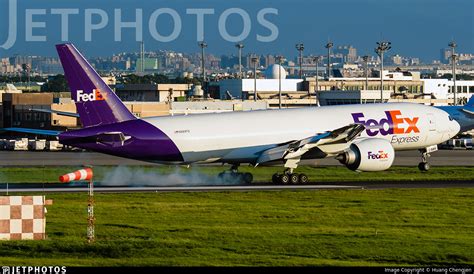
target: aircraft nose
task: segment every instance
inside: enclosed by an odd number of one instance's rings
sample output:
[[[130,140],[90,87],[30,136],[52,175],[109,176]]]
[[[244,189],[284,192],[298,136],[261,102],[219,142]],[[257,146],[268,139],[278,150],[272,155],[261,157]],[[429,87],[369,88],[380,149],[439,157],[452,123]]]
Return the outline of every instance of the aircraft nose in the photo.
[[[451,128],[450,128],[452,133],[453,131],[454,135],[456,135],[460,132],[461,128],[461,126],[457,121],[453,120],[450,124]]]

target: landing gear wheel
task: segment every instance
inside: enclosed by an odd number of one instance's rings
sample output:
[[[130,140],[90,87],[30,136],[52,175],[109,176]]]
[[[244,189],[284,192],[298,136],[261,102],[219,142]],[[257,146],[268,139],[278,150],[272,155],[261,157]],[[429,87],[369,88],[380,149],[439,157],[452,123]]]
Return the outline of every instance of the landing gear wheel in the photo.
[[[280,181],[281,183],[286,185],[287,184],[290,182],[290,176],[287,174],[283,174],[279,176]]]
[[[291,174],[289,175],[290,179],[290,182],[295,185],[299,183],[299,178],[298,174]]]
[[[423,162],[419,163],[418,167],[420,171],[427,171],[431,168],[430,167],[429,163],[428,163]]]
[[[299,182],[302,184],[307,184],[309,181],[308,177],[306,177],[308,176],[304,174],[300,174],[299,177]]]
[[[252,174],[247,172],[248,173],[243,173],[241,177],[242,177],[244,183],[247,184],[251,184],[253,180],[253,176]]]

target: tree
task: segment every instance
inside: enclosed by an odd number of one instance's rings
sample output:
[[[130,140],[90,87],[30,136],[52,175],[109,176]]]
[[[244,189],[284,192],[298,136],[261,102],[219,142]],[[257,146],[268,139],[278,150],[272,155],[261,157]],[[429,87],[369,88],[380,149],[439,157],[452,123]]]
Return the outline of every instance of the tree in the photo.
[[[42,86],[42,87],[41,91],[50,92],[61,92],[70,91],[69,87],[64,75],[60,74],[57,75],[52,77]]]

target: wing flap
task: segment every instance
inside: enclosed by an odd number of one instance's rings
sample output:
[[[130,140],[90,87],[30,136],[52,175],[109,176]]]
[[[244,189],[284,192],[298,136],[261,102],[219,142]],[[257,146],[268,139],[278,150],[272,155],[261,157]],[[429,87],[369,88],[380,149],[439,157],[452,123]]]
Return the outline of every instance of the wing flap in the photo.
[[[322,147],[331,148],[337,147],[341,150],[349,146],[351,141],[355,139],[365,128],[364,125],[358,124],[353,124],[337,129],[332,131],[319,134],[303,139],[283,144],[267,150],[263,151],[257,160],[257,164],[284,159],[291,159],[298,158],[310,150],[316,147],[320,148]]]

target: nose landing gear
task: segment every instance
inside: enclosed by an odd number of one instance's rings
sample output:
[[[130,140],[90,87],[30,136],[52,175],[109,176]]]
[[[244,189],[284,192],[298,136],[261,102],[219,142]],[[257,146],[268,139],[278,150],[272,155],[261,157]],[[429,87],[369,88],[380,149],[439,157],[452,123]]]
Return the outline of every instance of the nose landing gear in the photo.
[[[429,163],[428,164],[428,159],[431,155],[429,154],[438,150],[437,144],[436,145],[430,146],[424,149],[419,149],[420,153],[422,153],[422,163],[421,161],[418,165],[419,170],[422,171],[428,171],[430,168],[431,167]]]

